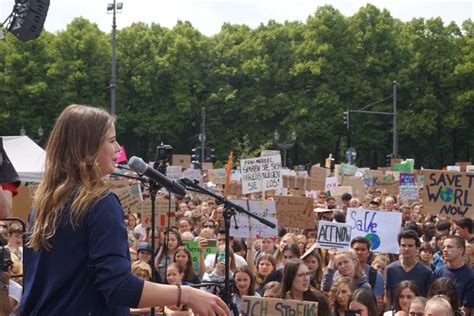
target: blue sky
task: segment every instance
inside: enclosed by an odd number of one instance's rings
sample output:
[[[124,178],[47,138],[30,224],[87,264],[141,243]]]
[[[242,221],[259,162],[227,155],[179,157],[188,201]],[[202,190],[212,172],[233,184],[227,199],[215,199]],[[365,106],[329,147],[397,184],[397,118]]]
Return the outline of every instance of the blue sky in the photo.
[[[281,22],[287,21],[305,21],[308,16],[313,14],[319,5],[330,4],[347,16],[353,15],[362,6],[366,5],[367,1],[331,0],[333,1],[309,0],[117,0],[123,3],[123,12],[117,15],[117,23],[119,28],[128,26],[135,22],[141,21],[147,23],[154,22],[166,27],[173,27],[178,20],[186,20],[191,22],[193,26],[206,35],[213,35],[218,33],[223,23],[244,24],[254,27],[271,19]],[[474,0],[466,0],[438,1],[428,0],[374,0],[369,2],[380,8],[387,8],[393,16],[407,22],[415,17],[430,18],[440,16],[446,24],[453,20],[459,25],[468,18],[473,19],[474,13]],[[95,23],[105,32],[109,32],[111,28],[112,16],[107,14],[107,4],[114,0],[50,0],[51,2],[45,25],[46,30],[54,32],[64,29],[69,22],[75,17],[82,16]],[[3,21],[11,11],[15,0],[0,0],[0,19]]]

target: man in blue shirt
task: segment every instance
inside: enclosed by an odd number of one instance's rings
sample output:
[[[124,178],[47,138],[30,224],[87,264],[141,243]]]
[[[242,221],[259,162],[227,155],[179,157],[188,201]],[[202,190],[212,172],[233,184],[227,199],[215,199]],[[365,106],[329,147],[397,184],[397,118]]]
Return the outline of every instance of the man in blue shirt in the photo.
[[[446,263],[447,264],[435,271],[433,277],[435,278],[446,277],[451,278],[454,282],[459,302],[463,306],[465,315],[469,315],[474,309],[474,270],[473,270],[467,266],[463,258],[466,247],[463,239],[457,236],[449,236],[444,240],[443,247],[443,253]]]
[[[398,234],[398,241],[400,249],[400,260],[391,263],[387,268],[386,295],[387,308],[390,308],[394,302],[394,295],[396,287],[401,281],[408,280],[415,282],[422,296],[426,296],[427,292],[431,283],[432,273],[431,269],[417,260],[417,254],[421,243],[418,235],[415,231],[409,230],[404,230]]]

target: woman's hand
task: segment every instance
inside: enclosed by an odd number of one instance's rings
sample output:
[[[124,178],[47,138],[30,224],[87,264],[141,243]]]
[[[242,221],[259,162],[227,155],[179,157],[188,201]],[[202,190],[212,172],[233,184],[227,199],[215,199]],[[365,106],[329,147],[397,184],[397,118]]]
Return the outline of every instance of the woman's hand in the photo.
[[[188,293],[182,293],[186,295],[188,299],[184,303],[189,306],[195,315],[200,316],[212,316],[216,315],[223,316],[230,316],[231,314],[229,309],[223,301],[223,300],[216,296],[205,291],[188,287],[182,287]]]

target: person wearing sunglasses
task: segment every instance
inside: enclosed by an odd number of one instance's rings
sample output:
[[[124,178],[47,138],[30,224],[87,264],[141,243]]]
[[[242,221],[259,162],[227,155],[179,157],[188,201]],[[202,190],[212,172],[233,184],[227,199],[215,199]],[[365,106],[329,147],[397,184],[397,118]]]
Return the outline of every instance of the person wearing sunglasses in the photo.
[[[329,315],[330,313],[329,303],[326,297],[321,292],[310,286],[310,282],[312,274],[302,259],[292,259],[284,264],[281,286],[281,298],[286,299],[306,301],[313,301],[318,302],[318,316]]]

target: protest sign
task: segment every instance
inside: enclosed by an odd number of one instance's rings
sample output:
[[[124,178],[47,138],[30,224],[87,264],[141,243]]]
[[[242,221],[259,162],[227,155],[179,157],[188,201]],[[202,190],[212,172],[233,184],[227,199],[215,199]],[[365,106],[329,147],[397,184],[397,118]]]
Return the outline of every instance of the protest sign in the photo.
[[[455,162],[455,166],[460,166],[460,171],[463,172],[467,172],[466,167],[471,165],[471,162]]]
[[[191,254],[191,257],[193,265],[195,271],[199,271],[199,252],[198,241],[183,241],[183,244],[187,247]],[[217,251],[217,247],[207,247],[203,249],[204,257],[205,259],[207,255],[211,254],[215,254]]]
[[[205,162],[203,163],[202,164],[202,170],[205,171],[213,169],[213,163],[211,162]]]
[[[278,150],[262,150],[261,155],[261,157],[273,156],[280,155],[280,151]]]
[[[355,177],[345,176],[341,178],[342,182],[342,186],[348,186],[352,188],[352,193],[353,197],[359,198],[360,200],[364,199],[367,190],[364,184],[363,178],[359,177]]]
[[[307,188],[307,189],[324,191],[325,190],[326,178],[329,173],[329,169],[323,168],[318,165],[313,165],[310,170],[311,182],[310,188]]]
[[[242,190],[240,182],[236,181],[231,181],[229,184],[227,189],[226,192],[228,196],[234,196],[236,197],[241,195],[242,194]]]
[[[201,185],[202,183],[202,175],[200,170],[198,169],[188,169],[183,171],[183,177],[193,180],[198,180]]]
[[[313,301],[303,301],[283,299],[273,298],[266,298],[254,296],[243,296],[242,298],[240,310],[240,315],[245,316],[262,316],[266,315],[277,316],[294,316],[298,315],[305,316],[318,316],[318,303]]]
[[[236,225],[231,225],[230,236],[234,237],[251,238],[271,238],[278,237],[278,225],[276,215],[276,204],[274,201],[256,200],[230,200],[234,203],[254,214],[276,224],[276,228],[271,228],[261,223],[257,220],[237,211],[235,218],[236,222],[238,228],[235,228]]]
[[[396,171],[402,173],[413,173],[414,169],[414,160],[412,159],[406,159],[405,161],[398,163],[394,163],[393,167],[393,171]]]
[[[327,177],[325,183],[325,192],[329,191],[333,188],[336,188],[338,185],[338,181],[337,177]]]
[[[176,166],[171,165],[166,167],[166,176],[170,178],[175,180],[179,180],[182,176],[182,166],[178,165],[179,166]]]
[[[352,195],[353,195],[352,187],[348,186],[341,186],[333,188],[329,191],[329,195],[332,197],[341,197],[344,193],[348,193]]]
[[[418,186],[415,179],[415,174],[411,173],[401,173],[400,176],[400,199],[403,201],[414,201],[418,200],[419,196],[419,191]]]
[[[309,228],[314,229],[315,225],[315,218],[313,210],[314,206],[314,199],[306,197],[286,196],[275,196],[274,199],[276,202],[277,215],[278,223],[279,227],[286,227]]]
[[[340,166],[339,172],[339,176],[354,176],[358,169],[358,167],[357,166],[343,163]]]
[[[323,248],[333,248],[342,249],[346,250],[349,249],[351,238],[351,226],[347,224],[334,222],[324,221],[319,221],[317,241],[318,247]]]
[[[216,184],[225,184],[226,169],[224,168],[220,168],[218,169],[212,169],[208,170],[208,180],[213,183]]]
[[[113,190],[130,186],[133,182],[131,184],[130,180],[121,178],[123,179],[117,180],[110,180],[106,181],[106,183],[110,190],[114,191]]]
[[[474,174],[470,173],[451,172],[447,172],[436,170],[423,170],[422,172],[425,177],[422,196],[423,204],[422,212],[434,215],[447,215],[455,217],[473,217],[474,192],[473,188],[474,182]]]
[[[132,213],[136,212],[139,205],[142,201],[140,186],[136,184],[132,186],[128,186],[114,189],[110,190],[116,194],[120,201],[125,214]]]
[[[171,200],[171,202],[168,200],[157,200],[155,206],[155,226],[164,226],[168,224],[168,212],[171,207],[171,213],[169,213],[171,219],[171,223],[175,225],[175,200]],[[150,227],[152,223],[151,204],[151,199],[146,199],[140,203],[137,207],[137,213],[141,213],[141,220],[144,226]]]
[[[282,185],[281,162],[281,157],[279,154],[274,156],[260,157],[241,160],[242,188],[244,194],[260,192],[271,190],[281,189]]]
[[[474,165],[467,165],[466,168],[466,172],[470,173],[474,173]]]
[[[461,166],[456,166],[448,165],[446,169],[448,171],[461,172]]]
[[[377,211],[362,209],[349,208],[347,212],[346,221],[351,227],[351,238],[353,239],[358,236],[362,236],[369,240],[371,244],[371,251],[399,254],[399,246],[397,240],[397,236],[401,229],[402,215],[400,212],[393,212]]]
[[[117,162],[115,163],[119,163],[126,162],[128,159],[126,153],[126,151],[123,145],[122,146],[121,144],[119,153],[117,153],[115,161]]]
[[[172,155],[172,165],[179,165],[184,169],[186,169],[190,168],[191,164],[191,155],[187,155],[176,154]]]

